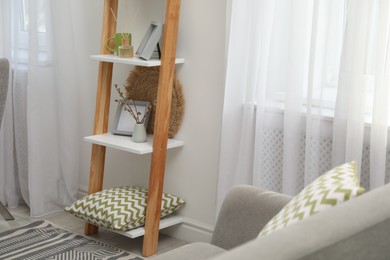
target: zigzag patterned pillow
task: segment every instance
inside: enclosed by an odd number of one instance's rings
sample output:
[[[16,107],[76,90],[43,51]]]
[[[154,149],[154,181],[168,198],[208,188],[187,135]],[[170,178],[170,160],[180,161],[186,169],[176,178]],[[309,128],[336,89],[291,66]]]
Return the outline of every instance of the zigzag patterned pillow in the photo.
[[[319,212],[325,210],[359,195],[363,193],[364,189],[360,187],[357,175],[357,163],[354,161],[337,167],[327,172],[318,178],[306,187],[296,196],[276,215],[267,223],[260,233],[259,237],[267,235]]]
[[[101,226],[118,231],[126,231],[144,225],[148,190],[138,187],[127,187],[122,187],[105,190],[87,196],[75,202],[70,206],[65,208],[66,211],[92,224]],[[163,193],[161,208],[161,218],[172,213],[181,207],[185,202],[180,198],[171,194]]]

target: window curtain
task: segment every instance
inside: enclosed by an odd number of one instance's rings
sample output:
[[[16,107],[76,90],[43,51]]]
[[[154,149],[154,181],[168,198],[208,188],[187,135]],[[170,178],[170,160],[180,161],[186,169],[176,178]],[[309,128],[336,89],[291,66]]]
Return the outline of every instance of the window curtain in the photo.
[[[80,101],[79,96],[80,83],[76,63],[76,41],[73,31],[75,26],[72,15],[71,1],[49,0],[0,0],[0,7],[1,18],[0,27],[0,56],[7,57],[10,61],[11,67],[10,88],[8,92],[5,114],[0,134],[0,200],[10,207],[15,207],[22,203],[26,203],[30,208],[30,216],[39,216],[49,213],[63,210],[64,206],[74,201],[78,190],[80,137],[79,120]]]
[[[247,0],[243,1],[231,0],[231,11],[228,15],[229,28],[225,91],[217,202],[219,208],[223,199],[232,186],[243,183],[293,195],[298,193],[303,187],[331,168],[347,161],[357,160],[361,181],[367,189],[372,189],[389,182],[388,157],[389,91],[389,56],[390,2],[385,0],[342,1],[338,0],[321,1],[297,0]]]

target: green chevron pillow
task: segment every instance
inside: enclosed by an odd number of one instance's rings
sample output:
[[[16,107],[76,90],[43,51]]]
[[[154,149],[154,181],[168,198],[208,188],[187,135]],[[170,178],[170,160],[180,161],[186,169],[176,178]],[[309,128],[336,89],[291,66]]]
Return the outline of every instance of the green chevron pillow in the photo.
[[[144,225],[148,190],[138,187],[127,187],[122,187],[109,189],[89,195],[75,202],[70,206],[65,208],[66,211],[92,224],[101,226],[118,231],[126,231]],[[161,207],[161,218],[172,213],[181,207],[185,202],[180,198],[171,194],[163,193]]]
[[[330,208],[359,195],[363,193],[364,189],[360,187],[357,175],[357,163],[354,161],[337,167],[327,172],[318,178],[306,187],[297,195],[276,215],[268,222],[259,234],[260,237],[267,235],[310,216]]]

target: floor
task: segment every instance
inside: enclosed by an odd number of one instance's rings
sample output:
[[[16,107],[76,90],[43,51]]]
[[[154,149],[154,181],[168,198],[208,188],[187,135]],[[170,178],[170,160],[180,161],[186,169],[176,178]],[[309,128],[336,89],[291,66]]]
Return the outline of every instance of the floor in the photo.
[[[83,221],[65,212],[53,213],[40,218],[31,218],[29,215],[29,210],[27,206],[20,206],[17,208],[9,209],[10,213],[14,216],[15,220],[9,221],[5,221],[0,214],[0,232],[26,225],[32,222],[42,219],[46,220],[62,228],[71,232],[83,235],[84,225]],[[141,257],[142,245],[142,241],[143,237],[132,239],[101,228],[98,233],[90,236],[91,238],[102,241],[106,243],[128,251]],[[159,235],[158,254],[169,251],[173,249],[181,246],[187,243],[187,242],[180,240],[161,234]]]

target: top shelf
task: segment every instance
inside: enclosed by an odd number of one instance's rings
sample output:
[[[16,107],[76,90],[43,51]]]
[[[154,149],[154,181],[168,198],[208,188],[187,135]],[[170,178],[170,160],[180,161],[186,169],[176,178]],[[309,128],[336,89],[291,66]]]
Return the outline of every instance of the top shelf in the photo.
[[[148,61],[146,60],[141,59],[137,57],[129,58],[121,58],[115,55],[110,54],[108,55],[91,55],[90,57],[91,59],[106,62],[117,63],[130,65],[139,66],[149,67],[160,66],[161,64],[161,60],[156,59],[152,59]],[[176,58],[175,63],[178,64],[184,63],[184,59],[182,58]]]

